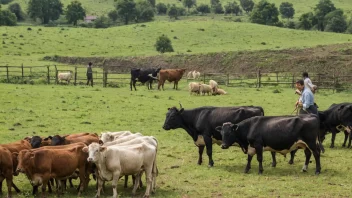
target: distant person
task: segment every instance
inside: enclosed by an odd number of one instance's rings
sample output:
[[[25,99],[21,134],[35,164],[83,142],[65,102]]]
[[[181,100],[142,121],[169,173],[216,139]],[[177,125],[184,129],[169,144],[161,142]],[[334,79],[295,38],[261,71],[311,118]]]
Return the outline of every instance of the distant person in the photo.
[[[296,83],[296,88],[301,92],[301,96],[297,102],[296,103],[296,107],[300,107],[301,108],[299,112],[299,114],[313,114],[318,115],[318,112],[317,107],[314,102],[314,96],[312,92],[309,88],[305,88],[305,84],[303,80],[298,80]]]
[[[88,86],[90,81],[91,83],[92,88],[93,86],[93,77],[92,64],[93,66],[92,62],[89,62],[87,68],[87,74],[86,72],[87,80],[87,84]]]
[[[313,94],[314,94],[317,88],[317,86],[313,84],[307,72],[303,72],[302,76],[304,81],[304,87],[310,89]],[[297,89],[295,93],[299,95],[301,95],[301,92],[298,90]]]

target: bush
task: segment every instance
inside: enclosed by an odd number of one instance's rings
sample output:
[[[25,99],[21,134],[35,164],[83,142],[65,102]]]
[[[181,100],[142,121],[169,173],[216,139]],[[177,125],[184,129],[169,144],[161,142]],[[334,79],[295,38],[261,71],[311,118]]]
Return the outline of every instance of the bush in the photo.
[[[93,26],[95,28],[108,28],[111,24],[110,19],[105,16],[101,16],[99,17],[94,21]]]
[[[200,4],[196,9],[197,11],[203,14],[210,13],[210,7],[208,5],[204,4]]]
[[[183,7],[177,7],[178,16],[185,16],[186,14],[186,9]]]
[[[16,15],[8,10],[0,10],[0,26],[15,26],[17,24],[17,20]]]
[[[174,52],[171,41],[166,35],[161,35],[163,36],[158,37],[156,42],[155,45],[157,51],[161,53],[170,52]]]
[[[240,7],[237,3],[238,2],[233,1],[235,2],[228,2],[228,4],[224,6],[225,10],[225,14],[235,14],[236,16],[242,13],[242,11]]]
[[[158,3],[156,6],[157,13],[160,15],[162,14],[166,14],[167,12],[167,6],[163,3]]]
[[[117,10],[113,10],[108,13],[108,17],[114,22],[116,22],[117,18],[118,20],[118,15]]]
[[[223,8],[221,4],[222,3],[218,3],[213,5],[212,6],[212,11],[216,14],[223,14],[224,12]]]
[[[56,27],[59,25],[54,21],[50,21],[46,24],[43,25],[46,27]]]
[[[20,5],[17,3],[12,3],[14,4],[10,4],[8,8],[10,11],[16,15],[18,21],[23,21],[25,19],[25,15],[22,10]]]
[[[345,32],[347,29],[347,23],[343,16],[336,16],[338,17],[333,17],[333,18],[329,20],[325,28],[325,31],[331,32],[335,32],[340,33]]]
[[[143,22],[152,21],[154,17],[154,9],[150,3],[145,1],[141,1],[136,3],[135,15],[136,15],[135,21],[138,22]]]
[[[293,21],[289,21],[283,26],[290,29],[295,29],[295,23]]]

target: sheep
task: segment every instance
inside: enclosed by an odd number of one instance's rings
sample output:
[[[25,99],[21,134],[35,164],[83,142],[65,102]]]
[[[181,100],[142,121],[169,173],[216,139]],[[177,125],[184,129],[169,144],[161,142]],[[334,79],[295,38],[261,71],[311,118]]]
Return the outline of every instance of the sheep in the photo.
[[[211,81],[210,79],[209,84],[212,89],[212,92],[217,92],[218,87],[218,83],[216,81],[212,80]]]
[[[66,81],[68,85],[72,77],[72,71],[70,71],[68,72],[58,73],[58,82],[59,80],[61,84],[62,81]]]
[[[226,95],[227,93],[225,90],[218,88],[216,92],[213,92],[213,95]]]
[[[200,86],[201,84],[197,82],[190,82],[189,85],[189,91],[191,96],[193,94],[191,93],[196,93],[196,95],[199,95],[200,93]]]
[[[193,78],[195,79],[199,79],[200,77],[200,72],[197,72],[195,69],[192,73]]]
[[[205,95],[206,92],[209,96],[210,93],[211,95],[213,91],[210,85],[205,84],[201,84],[200,87],[200,93],[202,93],[202,95]]]
[[[193,72],[191,70],[189,73],[188,71],[187,78],[188,79],[192,79],[193,75]]]

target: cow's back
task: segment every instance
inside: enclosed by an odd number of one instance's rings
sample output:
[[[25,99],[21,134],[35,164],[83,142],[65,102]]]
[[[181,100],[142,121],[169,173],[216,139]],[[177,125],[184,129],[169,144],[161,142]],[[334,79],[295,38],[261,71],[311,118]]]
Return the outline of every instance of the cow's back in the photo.
[[[30,149],[32,148],[30,143],[28,141],[24,140],[19,140],[21,141],[12,142],[14,143],[0,144],[0,146],[1,146],[7,149],[12,153],[17,152],[17,153],[21,151],[21,150]]]

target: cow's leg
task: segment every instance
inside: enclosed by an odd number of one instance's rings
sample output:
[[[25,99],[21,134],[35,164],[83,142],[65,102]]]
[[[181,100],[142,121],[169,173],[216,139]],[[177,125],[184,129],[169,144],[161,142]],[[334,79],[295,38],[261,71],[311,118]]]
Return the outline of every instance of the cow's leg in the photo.
[[[176,86],[176,90],[178,90],[178,81],[175,81]]]
[[[47,187],[48,180],[43,179],[42,188],[42,197],[46,197],[46,185]]]
[[[112,185],[113,191],[113,198],[117,198],[117,184],[120,176],[120,172],[118,171],[117,171],[113,173]]]
[[[136,182],[140,180],[140,174],[139,173],[134,176],[132,176],[134,179],[132,194],[134,196],[138,187],[139,187],[139,182]]]
[[[2,194],[2,184],[4,177],[3,179],[0,175],[0,194]]]
[[[153,167],[152,165],[148,167],[146,167],[145,171],[146,181],[147,185],[146,183],[146,191],[143,197],[144,198],[149,198],[152,186],[153,180],[152,171],[153,173]]]
[[[252,155],[248,155],[247,161],[247,165],[246,165],[244,173],[248,173],[251,168],[251,163],[253,156]]]
[[[272,167],[276,167],[277,162],[276,161],[276,153],[275,152],[271,152],[272,158]]]
[[[12,184],[13,177],[12,172],[13,171],[9,171],[7,172],[9,173],[5,174],[6,178],[6,181],[8,192],[7,196],[8,198],[12,198],[12,193],[11,189],[13,185]]]
[[[346,147],[351,148],[352,132],[351,131],[349,135],[349,139],[348,146]]]
[[[321,171],[320,156],[320,152],[316,149],[314,150],[313,151],[313,155],[315,159],[316,163],[316,169],[315,174],[318,175],[319,175]]]
[[[346,143],[348,138],[348,134],[349,135],[347,131],[344,131],[344,136],[345,134],[343,145],[342,143],[342,147],[346,147]]]
[[[336,135],[336,132],[334,131],[332,131],[331,143],[330,148],[334,148],[334,143]]]
[[[292,165],[294,162],[295,153],[296,153],[298,149],[291,151],[290,154],[290,159],[288,163]]]
[[[210,137],[206,136],[203,135],[203,137],[205,144],[206,149],[209,160],[208,166],[211,167],[213,167],[214,163],[212,157],[212,139]]]
[[[21,192],[17,186],[12,182],[12,186],[18,194],[19,193]]]
[[[33,186],[32,191],[32,195],[36,195],[38,191],[39,186]]]
[[[80,181],[79,188],[78,197],[80,196],[83,191],[86,181],[86,179],[85,166],[83,166],[79,168],[79,177]]]
[[[128,179],[128,175],[125,175],[124,188],[127,188]],[[133,177],[133,176],[132,175],[132,177]]]
[[[202,163],[202,157],[205,146],[198,146],[199,157],[198,160],[198,165],[201,165]]]
[[[73,188],[74,186],[72,182],[72,178],[69,178],[70,188]]]
[[[49,180],[48,185],[48,192],[51,193],[52,193],[52,190],[51,185]]]
[[[98,198],[100,197],[100,193],[102,189],[103,184],[103,180],[99,177],[97,177],[97,185],[98,189],[97,187],[97,193],[95,197]]]
[[[307,147],[304,151],[306,158],[306,160],[304,165],[302,169],[303,172],[307,172],[307,170],[311,156],[311,152]]]
[[[262,174],[263,172],[263,168],[262,164],[263,160],[263,151],[262,147],[258,146],[255,147],[257,155],[257,160],[259,163],[259,170],[258,174]]]

